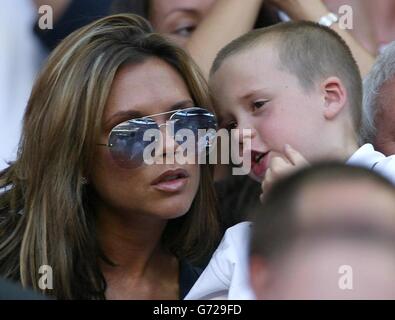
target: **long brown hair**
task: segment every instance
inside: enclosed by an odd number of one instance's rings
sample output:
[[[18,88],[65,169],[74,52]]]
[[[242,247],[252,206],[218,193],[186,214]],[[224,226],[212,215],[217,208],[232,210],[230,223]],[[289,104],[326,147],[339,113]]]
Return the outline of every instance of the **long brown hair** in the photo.
[[[154,33],[146,20],[130,13],[103,18],[73,33],[55,49],[34,85],[24,118],[23,132],[16,161],[0,174],[0,189],[6,190],[0,195],[0,275],[21,281],[23,285],[38,289],[40,265],[50,265],[53,270],[53,290],[46,293],[62,299],[78,298],[87,299],[104,299],[106,284],[97,260],[102,257],[95,233],[95,213],[90,203],[92,190],[83,183],[83,176],[89,174],[95,147],[101,128],[102,116],[114,77],[118,69],[129,63],[140,63],[150,56],[159,57],[175,68],[184,79],[196,104],[209,107],[209,97],[206,83],[198,69],[185,52]],[[198,260],[210,251],[215,243],[218,225],[215,207],[215,197],[211,179],[211,167],[202,164],[200,187],[190,210],[183,217],[170,221],[163,235],[163,240],[168,249],[180,259]]]

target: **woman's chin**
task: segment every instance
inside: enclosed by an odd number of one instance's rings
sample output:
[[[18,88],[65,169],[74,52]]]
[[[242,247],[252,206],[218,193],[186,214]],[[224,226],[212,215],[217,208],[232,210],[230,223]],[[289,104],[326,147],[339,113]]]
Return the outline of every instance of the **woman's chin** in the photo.
[[[156,213],[158,215],[166,219],[175,219],[180,217],[184,215],[188,212],[191,207],[192,201],[188,201],[183,202],[180,202],[168,204],[164,204],[157,208]]]

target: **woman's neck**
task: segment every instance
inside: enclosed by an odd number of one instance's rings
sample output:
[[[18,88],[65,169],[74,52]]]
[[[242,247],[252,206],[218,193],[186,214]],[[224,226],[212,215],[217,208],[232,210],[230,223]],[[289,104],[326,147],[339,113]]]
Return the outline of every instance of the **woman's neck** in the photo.
[[[178,261],[175,257],[165,250],[161,244],[162,235],[166,226],[166,221],[147,216],[134,214],[120,214],[107,208],[100,208],[98,211],[98,219],[97,226],[99,243],[104,254],[115,266],[110,265],[103,261],[101,267],[107,283],[108,287],[106,294],[107,298],[121,299],[126,298],[154,298],[151,285],[156,282],[160,286],[166,287],[170,295],[165,298],[174,297],[174,293],[178,295]]]

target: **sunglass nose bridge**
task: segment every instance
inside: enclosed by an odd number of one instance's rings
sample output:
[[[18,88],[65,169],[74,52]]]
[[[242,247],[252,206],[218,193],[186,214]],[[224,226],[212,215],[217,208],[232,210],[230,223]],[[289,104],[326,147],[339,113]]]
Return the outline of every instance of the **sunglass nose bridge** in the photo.
[[[162,134],[167,135],[171,137],[174,137],[175,133],[175,123],[179,120],[175,119],[169,119],[170,120],[166,120],[164,123],[158,124],[158,127]],[[165,127],[165,130],[162,130],[163,127]]]

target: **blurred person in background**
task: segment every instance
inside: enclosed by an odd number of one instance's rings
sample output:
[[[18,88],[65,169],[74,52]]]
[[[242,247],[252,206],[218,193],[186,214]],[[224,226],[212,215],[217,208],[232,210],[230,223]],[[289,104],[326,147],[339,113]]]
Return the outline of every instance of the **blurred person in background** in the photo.
[[[0,170],[5,168],[8,162],[15,160],[18,142],[20,138],[22,123],[22,119],[35,78],[48,54],[60,40],[79,27],[107,14],[106,6],[110,6],[111,0],[78,1],[66,0],[5,0],[1,2],[0,19],[0,143]],[[45,5],[51,6],[53,14],[50,19],[53,23],[53,29],[40,29],[38,22],[40,18],[39,9]]]
[[[13,161],[16,157],[17,145],[20,138],[22,123],[22,119],[34,81],[48,53],[48,48],[52,49],[53,47],[47,47],[48,43],[36,36],[44,32],[49,32],[38,28],[39,8],[44,5],[48,5],[52,7],[53,11],[53,21],[55,26],[70,4],[72,0],[5,0],[1,2],[0,19],[0,130],[0,169],[4,169],[9,161]],[[87,0],[78,2],[87,4]],[[98,6],[98,1],[93,1],[96,6]],[[39,32],[33,30],[35,25]],[[63,31],[63,27],[55,29]]]
[[[388,44],[395,40],[395,1],[391,0],[377,0],[373,1],[369,0],[324,0],[325,3],[330,11],[337,12],[340,6],[344,5],[348,5],[352,7],[354,12],[354,25],[350,32],[360,44],[375,56],[382,52]]]
[[[321,0],[251,0],[247,1],[233,0],[207,0],[203,1],[189,0],[185,1],[179,0],[164,1],[160,0],[146,1],[146,8],[150,9],[149,16],[156,30],[168,34],[180,44],[186,48],[203,71],[204,75],[208,76],[214,58],[220,49],[233,40],[253,29],[271,25],[280,21],[285,17],[278,12],[284,13],[294,20],[306,20],[318,22],[330,12]],[[346,30],[339,27],[336,22],[330,25],[346,41],[353,53],[361,70],[361,74],[365,75],[370,69],[373,62],[373,56]],[[196,16],[193,20],[193,12]]]
[[[285,17],[279,14],[279,10],[295,20],[306,20],[318,22],[330,13],[328,7],[320,0],[251,0],[247,1],[233,0],[206,0],[202,1],[196,0],[134,0],[128,1],[114,0],[119,3],[130,3],[131,8],[139,8],[141,14],[149,18],[156,30],[167,35],[177,43],[185,47],[203,71],[204,75],[208,76],[211,65],[219,50],[234,39],[253,29],[268,26],[281,21]],[[364,76],[369,70],[373,62],[373,56],[348,31],[341,28],[334,22],[331,26],[348,43]],[[331,6],[330,8],[337,11],[339,6]],[[126,6],[121,10],[127,10]]]
[[[364,142],[370,141],[376,149],[384,154],[389,155],[395,154],[395,41],[388,45],[381,55],[377,59],[371,71],[366,78],[364,82],[363,114],[362,120],[361,137]]]
[[[1,1],[0,20],[0,170],[5,168],[8,162],[15,159],[22,126],[22,118],[35,77],[45,56],[45,52],[39,42],[34,36],[32,29],[37,17],[37,10],[33,1],[29,0],[6,0]]]
[[[131,12],[139,15],[149,20],[156,31],[164,35],[182,47],[187,49],[206,75],[207,75],[215,54],[226,44],[230,41],[255,27],[264,27],[280,21],[273,7],[267,6],[263,0],[251,0],[247,1],[233,0],[109,0],[85,0],[81,1],[73,0],[60,0],[57,9],[57,22],[52,30],[42,30],[36,25],[35,32],[46,47],[51,50],[68,34],[80,27],[96,19],[109,14]],[[36,0],[44,4],[52,1]],[[231,19],[233,20],[231,25],[228,24]],[[240,16],[240,9],[244,13]],[[198,36],[194,35],[197,30]]]

